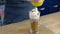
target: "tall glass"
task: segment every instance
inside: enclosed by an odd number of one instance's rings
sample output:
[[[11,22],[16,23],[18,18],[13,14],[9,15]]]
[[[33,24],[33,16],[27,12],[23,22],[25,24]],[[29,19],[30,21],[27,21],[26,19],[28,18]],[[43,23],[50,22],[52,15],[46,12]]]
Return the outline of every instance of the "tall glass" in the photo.
[[[40,18],[40,14],[37,9],[36,7],[35,9],[34,9],[31,11],[29,13],[31,23],[31,27],[30,34],[38,34],[39,24]]]

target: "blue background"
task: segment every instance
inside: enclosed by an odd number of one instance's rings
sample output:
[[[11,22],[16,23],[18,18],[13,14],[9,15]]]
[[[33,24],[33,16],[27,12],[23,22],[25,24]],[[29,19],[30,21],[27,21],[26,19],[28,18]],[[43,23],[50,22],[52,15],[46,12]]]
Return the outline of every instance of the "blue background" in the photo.
[[[40,13],[41,11],[41,16],[53,13],[60,11],[60,0],[45,0],[43,5],[41,7],[37,7],[39,11]],[[13,16],[10,15],[10,16],[6,14],[4,15],[7,15],[7,19],[5,21],[7,22],[5,23],[2,25],[14,23],[17,21],[19,21],[19,17],[15,22],[12,22],[13,18],[11,19],[10,23],[7,23],[8,19],[9,21],[9,17],[15,17]],[[24,17],[25,19],[22,20],[22,21],[28,18],[28,16]],[[21,20],[23,16],[24,15],[21,15]],[[56,7],[53,6],[58,6]],[[6,13],[6,12],[5,11],[5,13]],[[17,13],[18,15],[18,12]],[[0,22],[0,24],[1,24],[1,23]]]
[[[57,12],[60,10],[60,0],[45,0],[44,4],[42,5],[44,6],[38,7],[38,9],[41,13],[41,16],[44,15]],[[39,10],[42,8],[46,8],[43,10]],[[57,7],[52,7],[55,6],[56,6],[57,4]]]

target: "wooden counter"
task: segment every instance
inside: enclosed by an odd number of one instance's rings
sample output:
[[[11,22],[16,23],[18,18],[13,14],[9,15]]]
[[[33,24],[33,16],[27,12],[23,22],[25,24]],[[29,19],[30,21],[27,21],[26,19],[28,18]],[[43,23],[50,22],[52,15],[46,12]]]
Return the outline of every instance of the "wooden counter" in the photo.
[[[1,32],[0,33],[3,34],[29,34],[30,25],[29,20],[27,20],[25,21],[13,24],[7,25],[2,27],[2,30],[0,30]],[[39,34],[53,34],[53,32],[46,28],[42,25],[40,25],[40,29],[38,30],[40,30]]]
[[[59,23],[60,25],[60,20],[59,22],[60,18],[60,12],[56,12],[58,13],[48,14],[50,15],[41,16],[41,18],[39,30],[39,34],[55,34],[55,33],[60,31],[60,30],[58,31],[57,27],[56,29],[57,31],[54,30],[55,27],[54,26],[53,28],[54,24],[58,24]],[[29,34],[30,24],[30,20],[26,20],[21,22],[11,24],[9,25],[3,26],[1,27],[0,25],[0,34]],[[60,27],[59,24],[58,26]]]

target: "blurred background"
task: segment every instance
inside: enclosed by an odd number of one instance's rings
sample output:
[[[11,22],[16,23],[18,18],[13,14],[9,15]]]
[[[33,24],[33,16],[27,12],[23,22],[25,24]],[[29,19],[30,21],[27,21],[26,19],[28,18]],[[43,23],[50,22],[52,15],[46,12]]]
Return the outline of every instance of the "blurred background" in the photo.
[[[41,12],[41,16],[53,13],[58,12],[60,11],[60,0],[45,0],[44,4],[42,5],[44,6],[38,7],[37,7],[40,12]],[[0,0],[0,10],[1,8],[0,13],[3,11],[1,11],[4,7],[5,9],[5,2],[7,1],[3,0]],[[0,26],[1,24],[3,25],[5,24],[1,22],[1,13],[0,16]],[[9,23],[4,23],[7,24],[11,24]],[[10,15],[4,14],[8,16]],[[8,20],[3,19],[6,21]],[[14,16],[9,16],[12,17],[13,17]],[[10,19],[12,20],[14,18]],[[13,23],[12,21],[11,23]],[[17,11],[17,13],[18,13],[18,12]],[[27,16],[26,15],[26,17],[27,17]],[[8,19],[8,18],[7,17],[7,19]],[[18,18],[18,20],[19,20],[19,19]]]
[[[5,6],[5,0],[0,0],[0,23],[0,27],[3,23],[2,22],[3,17],[2,19],[1,17],[5,15],[3,15]]]

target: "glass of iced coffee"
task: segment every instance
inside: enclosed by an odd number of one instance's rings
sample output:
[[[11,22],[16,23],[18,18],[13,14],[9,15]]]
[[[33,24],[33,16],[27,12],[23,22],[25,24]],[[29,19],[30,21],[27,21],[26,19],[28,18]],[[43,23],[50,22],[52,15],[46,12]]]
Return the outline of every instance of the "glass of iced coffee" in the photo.
[[[34,10],[33,8],[33,10],[29,12],[29,15],[31,23],[31,27],[30,34],[38,34],[39,24],[40,18],[40,14],[37,9],[36,7]]]

